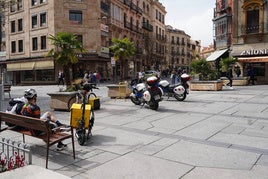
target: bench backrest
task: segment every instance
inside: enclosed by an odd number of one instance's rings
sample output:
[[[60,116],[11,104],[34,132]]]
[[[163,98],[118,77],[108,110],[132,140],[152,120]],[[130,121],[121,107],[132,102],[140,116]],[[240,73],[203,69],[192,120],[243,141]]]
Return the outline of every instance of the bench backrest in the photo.
[[[0,121],[4,121],[19,126],[31,129],[37,130],[48,133],[52,133],[51,132],[49,125],[49,122],[44,120],[42,120],[35,118],[25,116],[14,114],[12,114],[0,111]]]

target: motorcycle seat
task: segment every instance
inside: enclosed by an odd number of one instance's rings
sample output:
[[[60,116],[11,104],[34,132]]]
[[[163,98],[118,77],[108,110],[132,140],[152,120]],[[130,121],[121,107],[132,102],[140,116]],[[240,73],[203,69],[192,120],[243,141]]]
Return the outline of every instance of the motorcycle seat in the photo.
[[[177,86],[179,85],[177,84],[173,84],[168,86],[170,87],[168,88],[172,89]]]

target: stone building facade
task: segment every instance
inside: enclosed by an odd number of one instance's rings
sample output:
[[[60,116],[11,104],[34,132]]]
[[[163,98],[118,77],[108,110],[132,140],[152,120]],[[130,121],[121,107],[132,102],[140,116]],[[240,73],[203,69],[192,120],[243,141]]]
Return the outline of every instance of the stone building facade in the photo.
[[[54,63],[53,59],[45,56],[53,47],[48,39],[48,35],[53,35],[63,31],[70,32],[76,35],[77,39],[81,41],[87,52],[78,54],[79,62],[70,69],[73,79],[82,77],[84,72],[90,72],[99,71],[104,79],[112,79],[118,77],[121,70],[118,63],[111,59],[111,54],[108,47],[112,45],[112,39],[115,37],[120,39],[126,37],[133,42],[136,48],[136,54],[132,57],[126,60],[124,68],[126,78],[133,78],[138,71],[153,70],[162,70],[167,68],[171,63],[171,58],[167,57],[167,52],[170,46],[167,42],[167,31],[165,23],[165,18],[166,12],[165,8],[159,0],[71,0],[59,0],[55,1],[49,0],[39,0],[23,1],[20,0],[5,13],[5,28],[6,59],[0,61],[1,71],[6,73],[7,79],[15,84],[55,84],[57,81],[57,75],[61,67]],[[196,45],[197,41],[191,41],[188,36],[185,40],[185,60],[179,59],[177,64],[181,65],[189,63],[191,58],[197,53],[190,49]]]
[[[182,30],[176,29],[171,26],[166,26],[166,35],[167,39],[166,52],[166,60],[168,63],[168,67],[169,69],[176,68],[180,67],[188,70],[189,72],[189,65],[194,59],[198,59],[200,58],[201,42],[199,41],[191,40],[191,37]]]
[[[257,84],[268,84],[268,29],[268,4],[267,0],[259,0],[249,1],[243,0],[245,1],[234,1],[234,8],[233,31],[233,42],[231,54],[234,57],[238,59],[238,63],[242,70],[242,75],[247,77],[247,72],[249,68],[253,68],[255,73],[255,77],[257,81]]]

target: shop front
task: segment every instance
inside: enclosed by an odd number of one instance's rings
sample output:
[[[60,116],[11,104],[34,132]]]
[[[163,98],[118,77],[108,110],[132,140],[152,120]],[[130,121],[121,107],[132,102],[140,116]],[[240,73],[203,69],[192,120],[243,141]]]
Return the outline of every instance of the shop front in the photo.
[[[83,53],[78,55],[79,60],[78,63],[73,65],[72,72],[72,79],[76,79],[83,78],[85,72],[90,73],[99,72],[101,76],[101,80],[102,80],[106,81],[111,79],[113,71],[112,72],[112,68],[110,56],[104,56],[106,57],[100,56],[98,56],[98,54],[87,53]]]
[[[242,73],[240,74],[243,76],[248,76],[248,73],[249,69],[253,68],[255,80],[256,80],[256,84],[268,84],[268,51],[267,44],[265,47],[265,44],[261,45],[261,44],[250,45],[246,44],[248,45],[237,45],[233,47],[233,50],[231,55],[238,60],[238,64],[240,68]]]
[[[25,60],[7,61],[6,62],[5,76],[9,79],[10,83],[14,85],[19,84],[23,85],[36,84],[53,84],[56,82],[55,73],[55,68],[53,59],[33,59],[29,60]]]

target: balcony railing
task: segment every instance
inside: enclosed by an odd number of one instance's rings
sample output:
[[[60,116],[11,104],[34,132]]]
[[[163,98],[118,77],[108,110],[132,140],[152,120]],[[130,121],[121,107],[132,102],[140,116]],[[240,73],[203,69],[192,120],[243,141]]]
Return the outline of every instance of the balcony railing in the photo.
[[[242,34],[252,34],[263,33],[264,30],[262,25],[254,25],[250,26],[242,26],[242,30],[241,28],[242,31]]]
[[[129,29],[133,29],[130,27],[132,26],[130,22],[126,21],[124,23],[124,27]]]
[[[136,13],[141,14],[142,14],[142,9],[133,3],[132,2],[131,0],[122,0],[120,1],[131,9],[135,11]]]
[[[158,34],[156,35],[156,39],[161,41],[166,42],[166,37],[162,35]]]
[[[146,29],[147,30],[152,32],[153,31],[153,27],[150,23],[144,22],[142,22],[142,28]]]
[[[124,21],[124,27],[133,31],[138,32],[136,33],[141,33],[141,29],[136,25],[134,25],[131,23],[127,21]]]

